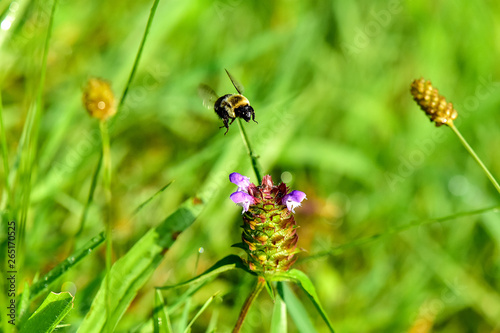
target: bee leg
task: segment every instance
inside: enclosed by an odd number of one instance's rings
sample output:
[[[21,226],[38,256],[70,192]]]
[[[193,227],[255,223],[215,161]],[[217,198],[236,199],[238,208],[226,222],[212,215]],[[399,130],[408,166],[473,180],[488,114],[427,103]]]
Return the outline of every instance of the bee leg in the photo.
[[[234,122],[236,118],[233,118],[229,124],[230,125]]]
[[[252,119],[255,123],[259,124],[258,123],[255,119],[255,113],[252,113]]]
[[[226,128],[226,132],[223,134],[226,135],[229,129],[228,123],[228,119],[226,118],[224,118],[223,121],[223,126],[220,126],[219,129],[222,128],[226,127],[224,128]]]

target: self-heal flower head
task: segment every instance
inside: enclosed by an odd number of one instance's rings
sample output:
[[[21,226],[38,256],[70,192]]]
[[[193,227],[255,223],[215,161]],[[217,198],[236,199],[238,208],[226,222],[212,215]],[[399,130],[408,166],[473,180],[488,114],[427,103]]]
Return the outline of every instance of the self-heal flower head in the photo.
[[[305,193],[297,190],[295,190],[284,196],[282,200],[282,204],[287,206],[288,210],[289,210],[293,213],[295,213],[294,209],[301,206],[301,202],[305,199],[307,199]]]
[[[249,181],[249,178],[233,172],[228,178],[239,187],[237,191],[230,195],[230,200],[243,207],[242,243],[237,244],[247,252],[248,259],[244,260],[250,270],[261,276],[288,271],[296,259],[295,254],[301,251],[297,248],[298,235],[296,231],[297,227],[294,217],[294,208],[300,205],[307,195],[300,191],[293,191],[289,193],[289,189],[284,182],[274,186],[271,176],[267,175],[263,177],[261,184],[257,186]]]
[[[236,172],[234,172],[229,175],[229,179],[230,181],[238,186],[238,191],[248,192],[248,186],[249,188],[250,182],[249,177],[244,176]]]
[[[230,195],[230,199],[235,203],[243,208],[242,214],[249,210],[249,206],[255,203],[255,198],[247,193],[240,191],[236,191],[238,192],[235,192]]]

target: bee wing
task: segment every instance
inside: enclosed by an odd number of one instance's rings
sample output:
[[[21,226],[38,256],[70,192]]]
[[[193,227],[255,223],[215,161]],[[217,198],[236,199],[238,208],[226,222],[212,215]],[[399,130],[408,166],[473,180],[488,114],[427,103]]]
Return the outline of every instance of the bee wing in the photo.
[[[227,69],[225,69],[225,70],[233,85],[237,91],[240,95],[243,93],[244,89],[244,87],[229,73]]]
[[[216,101],[217,101],[218,97],[214,90],[207,85],[205,84],[200,84],[198,87],[198,94],[203,101],[203,105],[208,108],[213,108]]]

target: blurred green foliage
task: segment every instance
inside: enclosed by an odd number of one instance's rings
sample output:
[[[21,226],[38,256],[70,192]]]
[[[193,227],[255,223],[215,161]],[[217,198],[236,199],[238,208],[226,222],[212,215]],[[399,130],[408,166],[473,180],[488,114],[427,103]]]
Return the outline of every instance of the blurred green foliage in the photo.
[[[181,282],[206,269],[226,254],[242,252],[229,246],[240,241],[240,209],[227,198],[234,188],[227,177],[233,171],[255,178],[236,124],[223,136],[222,123],[213,112],[204,108],[196,92],[199,82],[211,85],[219,95],[235,92],[223,69],[228,69],[245,87],[245,93],[255,110],[257,123],[244,124],[264,172],[308,194],[308,201],[296,212],[303,257],[414,221],[497,205],[498,194],[449,128],[435,128],[412,100],[408,89],[413,78],[428,78],[458,110],[457,126],[497,178],[500,174],[500,145],[500,69],[498,65],[500,22],[500,4],[495,1],[272,1],[252,2],[240,0],[160,1],[138,69],[123,108],[119,110],[110,132],[112,139],[115,259],[121,257],[147,230],[159,224],[187,198],[207,190],[214,195],[197,221],[177,239],[151,280],[143,288],[118,325],[117,332],[152,330],[151,314],[154,304],[154,286]],[[312,277],[324,307],[337,332],[425,332],[427,324],[435,332],[491,332],[500,329],[500,217],[492,212],[420,227],[361,246],[295,265]],[[75,237],[100,152],[99,124],[87,115],[81,103],[82,88],[89,77],[98,76],[110,81],[117,97],[125,87],[149,14],[152,1],[60,1],[55,14],[53,32],[49,50],[38,143],[31,180],[31,194],[25,237],[22,279],[31,282],[36,274],[45,274],[73,251],[103,230],[104,193],[99,182],[83,232]],[[42,53],[52,1],[5,0],[0,3],[0,81],[9,165],[14,166],[22,130],[40,78]],[[218,290],[223,299],[202,313],[192,331],[204,331],[215,312],[219,313],[217,331],[229,331],[254,280],[241,273],[227,273],[202,289],[192,298],[193,314]],[[104,251],[102,247],[59,280],[53,290],[75,292],[74,308],[60,331],[74,332],[87,311],[104,274]],[[273,305],[266,292],[262,294],[246,320],[243,332],[268,331]],[[173,179],[174,183],[133,219],[133,210]],[[317,312],[309,311],[320,333],[327,330]],[[167,305],[174,301],[175,294],[164,294]],[[2,234],[9,211],[3,210]],[[42,296],[33,305],[32,312],[43,300]],[[290,319],[289,331],[297,329]]]

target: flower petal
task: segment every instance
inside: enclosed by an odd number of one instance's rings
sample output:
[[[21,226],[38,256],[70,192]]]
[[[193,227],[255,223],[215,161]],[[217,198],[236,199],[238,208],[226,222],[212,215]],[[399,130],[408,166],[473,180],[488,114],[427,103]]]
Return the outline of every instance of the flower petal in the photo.
[[[245,192],[241,191],[236,191],[238,192],[235,192],[230,195],[230,199],[235,203],[243,208],[242,214],[247,211],[248,211],[250,205],[255,203],[255,201],[254,197]]]
[[[301,206],[301,202],[305,199],[307,199],[305,193],[300,191],[295,190],[284,196],[282,200],[282,204],[287,206],[288,210],[292,211],[292,213],[295,213],[294,209]]]
[[[249,177],[247,177],[235,172],[234,172],[229,175],[229,179],[230,181],[238,186],[238,191],[240,191],[247,192],[250,182]]]

